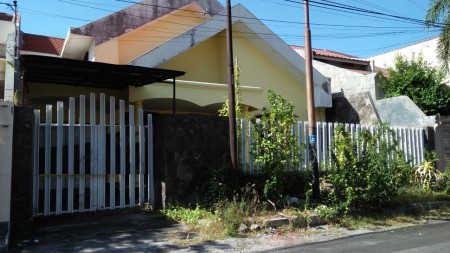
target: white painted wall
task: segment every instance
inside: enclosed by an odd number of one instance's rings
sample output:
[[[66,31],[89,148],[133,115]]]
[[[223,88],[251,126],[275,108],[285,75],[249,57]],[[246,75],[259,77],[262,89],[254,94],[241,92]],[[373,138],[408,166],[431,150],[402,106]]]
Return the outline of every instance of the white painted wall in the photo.
[[[319,71],[322,75],[326,77],[331,78],[331,93],[336,93],[343,92],[345,96],[360,93],[369,92],[373,99],[377,99],[377,91],[375,79],[376,73],[365,75],[361,73],[343,68],[338,67],[333,65],[321,62],[322,61],[313,60],[313,67]],[[298,49],[294,49],[298,54],[304,57],[304,50]]]
[[[368,58],[368,60],[374,60],[376,66],[384,68],[394,67],[395,63],[395,56],[400,55],[405,56],[410,61],[413,57],[417,58],[419,54],[423,55],[424,60],[432,66],[440,69],[441,64],[437,57],[436,51],[439,38],[435,37],[410,45],[394,50]],[[450,84],[450,75],[447,74],[446,81],[449,86]]]
[[[376,84],[375,79],[376,73],[373,73],[365,75],[357,72],[342,68],[337,67],[329,64],[314,60],[313,63],[314,68],[315,68],[325,76],[331,78],[331,89],[332,93],[343,92],[347,96],[358,93],[369,92],[373,99],[377,99]]]

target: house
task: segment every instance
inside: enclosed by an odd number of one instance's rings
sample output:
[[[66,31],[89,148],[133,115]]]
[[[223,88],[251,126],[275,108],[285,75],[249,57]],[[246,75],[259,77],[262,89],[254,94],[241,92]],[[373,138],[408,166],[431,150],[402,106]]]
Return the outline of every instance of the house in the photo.
[[[405,56],[409,60],[413,59],[413,57],[417,58],[421,54],[424,60],[433,67],[441,68],[441,63],[437,56],[437,50],[439,38],[438,36],[430,38],[418,42],[395,49],[390,51],[369,57],[367,60],[374,61],[376,65],[385,68],[394,67],[395,63],[395,59],[398,55]],[[450,84],[450,77],[448,73],[445,80],[449,86]]]
[[[176,113],[190,113],[215,114],[227,98],[227,66],[225,33],[226,27],[226,19],[223,6],[216,0],[204,0],[202,1],[167,1],[158,3],[157,10],[151,1],[143,1],[79,28],[72,28],[66,38],[60,57],[74,59],[83,59],[112,64],[121,64],[151,68],[176,69],[187,73],[183,77],[176,80]],[[281,40],[242,5],[237,5],[232,8],[233,16],[234,56],[238,59],[241,70],[240,81],[245,113],[258,114],[261,109],[268,106],[267,97],[268,90],[272,89],[294,103],[296,115],[302,119],[307,119],[305,76],[305,63],[303,58],[293,53],[292,49]],[[131,87],[125,91],[120,90],[114,94],[121,97],[127,96],[126,100],[147,111],[165,113],[172,113],[174,89],[171,85],[161,83],[139,87]],[[331,95],[323,89],[323,83],[327,81],[318,71],[314,70],[316,116],[320,120],[325,120],[325,108],[331,107]],[[29,98],[35,101],[51,100],[55,97],[75,93],[78,88],[68,87],[56,93],[53,85],[40,84],[39,88],[30,86]]]
[[[22,63],[21,90],[26,93],[22,102],[27,102],[43,109],[44,105],[82,94],[101,93],[132,103],[148,112],[212,114],[216,115],[227,97],[227,65],[225,31],[226,27],[226,17],[223,6],[217,0],[183,1],[166,0],[154,5],[152,1],[146,0],[78,28],[70,28],[66,39],[21,33],[19,44]],[[305,72],[305,63],[303,58],[299,56],[242,5],[235,5],[233,11],[234,56],[239,60],[241,92],[243,99],[243,112],[250,114],[259,114],[261,109],[268,106],[267,97],[269,88],[280,94],[295,105],[294,113],[301,119],[307,120]],[[139,87],[120,86],[110,87],[106,84],[95,86],[82,84],[88,80],[95,79],[94,74],[79,80],[81,73],[72,73],[79,78],[73,81],[66,80],[74,77],[67,77],[64,82],[69,85],[61,86],[52,78],[45,78],[43,73],[37,78],[37,64],[46,65],[52,76],[69,72],[56,67],[70,62],[77,65],[74,61],[92,62],[124,66],[158,69],[174,69],[186,74],[181,78],[153,82],[150,86],[140,82]],[[316,119],[325,121],[325,108],[331,107],[331,95],[326,89],[327,80],[318,71],[314,69]],[[103,80],[112,82],[121,80],[103,76]],[[40,56],[46,59],[37,60]]]
[[[333,107],[326,110],[327,122],[357,123],[367,125],[371,125],[380,120],[395,126],[434,126],[434,117],[427,117],[414,103],[410,98],[403,96],[383,100],[382,93],[379,88],[380,79],[378,77],[379,73],[384,74],[386,70],[375,66],[375,61],[368,59],[361,59],[353,56],[330,50],[318,49],[313,49],[313,66],[325,76],[329,78],[331,83],[331,90],[333,97]],[[300,46],[290,46],[300,55],[304,56],[304,48]]]

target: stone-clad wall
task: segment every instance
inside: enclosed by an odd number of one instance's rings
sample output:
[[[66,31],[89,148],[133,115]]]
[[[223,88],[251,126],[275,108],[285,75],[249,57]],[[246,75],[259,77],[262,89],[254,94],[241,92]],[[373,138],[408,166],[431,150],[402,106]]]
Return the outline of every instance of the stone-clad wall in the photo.
[[[356,94],[353,94],[347,97],[341,96],[333,97],[333,104],[332,108],[326,110],[326,121],[329,122],[350,123],[357,124],[370,125],[375,124],[378,120],[378,116],[376,110],[372,101],[370,97],[369,93],[360,93]]]
[[[32,211],[33,164],[33,139],[34,117],[33,109],[29,107],[15,107],[14,116],[13,151],[12,178],[11,215],[11,233],[12,237],[17,236],[21,236],[27,233],[31,227]]]
[[[199,199],[199,188],[202,184],[201,180],[205,178],[208,169],[221,168],[229,162],[228,118],[222,117],[195,115],[154,115],[154,159],[155,181],[156,208],[161,208],[170,203],[184,205],[196,203]]]

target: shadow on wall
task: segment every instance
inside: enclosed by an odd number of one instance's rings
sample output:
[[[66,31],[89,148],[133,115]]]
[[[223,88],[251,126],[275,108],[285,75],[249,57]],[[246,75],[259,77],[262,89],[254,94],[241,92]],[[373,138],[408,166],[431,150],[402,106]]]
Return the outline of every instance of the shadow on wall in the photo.
[[[333,97],[332,102],[332,107],[326,110],[326,121],[328,122],[347,123],[359,124],[360,122],[360,118],[358,112],[354,109],[353,105],[349,102],[347,98],[343,96],[336,96],[338,97]]]

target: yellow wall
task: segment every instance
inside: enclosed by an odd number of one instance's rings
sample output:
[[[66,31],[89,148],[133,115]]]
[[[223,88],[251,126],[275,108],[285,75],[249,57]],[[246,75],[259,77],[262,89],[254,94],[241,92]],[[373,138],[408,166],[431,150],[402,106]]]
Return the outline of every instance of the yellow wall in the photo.
[[[267,99],[268,90],[271,89],[280,94],[295,105],[294,113],[302,119],[307,120],[306,99],[306,88],[300,81],[295,79],[287,74],[282,68],[278,66],[262,52],[255,47],[247,40],[242,38],[241,34],[236,32],[234,35],[234,56],[238,57],[241,70],[241,86],[246,86],[261,87],[263,91],[243,91],[243,103],[259,109],[269,106]],[[222,32],[217,35],[179,55],[158,67],[163,68],[180,70],[186,72],[185,76],[180,77],[180,79],[194,81],[227,84],[227,64],[225,34],[226,33]],[[199,105],[206,105],[212,103],[222,103],[227,97],[227,90],[207,89],[202,90],[191,88],[177,88],[177,98],[194,102]],[[171,86],[161,86],[157,87],[151,85],[146,87],[130,90],[130,101],[134,101],[148,98],[171,97]]]
[[[94,52],[96,62],[100,62],[114,64],[118,64],[119,62],[119,43],[117,38],[114,38],[96,47],[95,48],[95,54]]]

